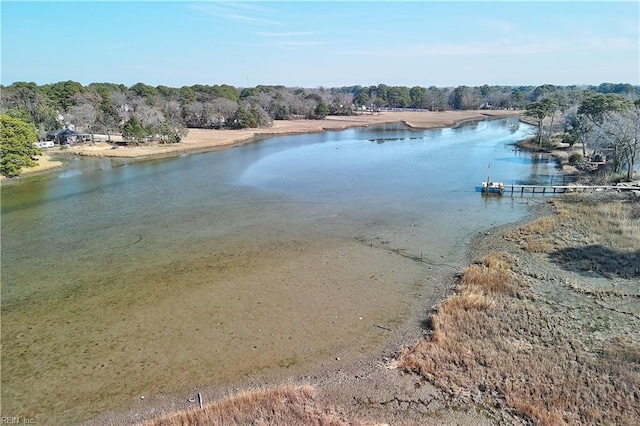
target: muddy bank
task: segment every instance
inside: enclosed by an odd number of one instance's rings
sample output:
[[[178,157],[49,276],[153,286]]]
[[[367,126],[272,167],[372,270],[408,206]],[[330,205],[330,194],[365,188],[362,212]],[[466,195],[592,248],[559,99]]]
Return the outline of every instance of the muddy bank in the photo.
[[[200,391],[209,402],[219,400],[247,389],[276,387],[283,383],[303,385],[310,385],[316,390],[315,401],[322,406],[337,413],[349,424],[365,423],[414,424],[452,424],[471,425],[494,424],[495,419],[502,420],[513,418],[509,414],[454,398],[424,379],[404,371],[398,365],[397,360],[402,349],[429,335],[428,316],[434,306],[455,292],[458,277],[464,265],[439,265],[422,262],[414,258],[414,263],[424,270],[408,316],[401,322],[394,324],[368,324],[380,331],[386,342],[381,350],[365,355],[354,356],[336,351],[331,362],[309,369],[251,377],[245,377],[225,386],[213,386],[189,390],[179,395],[164,395],[152,401],[142,400],[133,411],[126,413],[110,413],[101,418],[113,422],[125,424],[133,419],[140,421],[153,419],[163,414],[193,408],[196,394]],[[469,244],[468,253],[469,261],[487,251],[486,244],[490,241],[501,242],[500,232],[516,229],[519,224],[512,224],[492,230],[485,230],[478,233]],[[531,210],[530,220],[549,211],[548,210],[537,208]]]
[[[398,363],[403,348],[413,347],[417,341],[431,339],[432,325],[429,319],[434,307],[420,306],[414,323],[388,347],[388,351],[355,367],[339,370],[315,385],[321,390],[323,401],[339,407],[346,418],[393,424],[526,424],[532,422],[572,423],[609,422],[632,425],[639,416],[636,391],[640,386],[637,364],[640,357],[640,204],[633,197],[616,193],[570,194],[552,199],[530,199],[530,215],[526,220],[480,232],[469,241],[467,255],[467,264],[475,264],[493,253],[501,253],[515,260],[512,269],[517,296],[498,301],[488,315],[514,331],[513,336],[504,330],[489,336],[490,341],[464,342],[465,352],[453,356],[463,359],[471,353],[482,359],[486,347],[510,347],[502,352],[519,360],[513,371],[507,362],[500,367],[453,364],[451,370],[461,367],[460,376],[442,377],[446,385],[406,371]],[[441,300],[458,293],[459,273],[442,276]],[[496,383],[471,380],[473,367],[480,376],[492,375],[505,378]],[[527,384],[523,389],[505,390],[502,386],[511,382],[514,373]],[[500,355],[490,355],[488,359],[497,361]],[[481,324],[492,327],[487,318]]]

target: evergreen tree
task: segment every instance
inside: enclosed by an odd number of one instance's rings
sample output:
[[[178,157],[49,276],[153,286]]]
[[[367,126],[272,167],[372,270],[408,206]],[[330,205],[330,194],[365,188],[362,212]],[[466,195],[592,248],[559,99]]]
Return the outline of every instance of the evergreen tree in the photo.
[[[123,128],[122,134],[123,138],[133,140],[137,143],[141,142],[147,134],[147,133],[138,119],[133,115],[125,124]]]
[[[321,100],[317,105],[314,111],[315,118],[320,119],[324,119],[329,113],[329,109],[327,105],[324,101]]]
[[[0,117],[0,173],[4,176],[11,177],[18,176],[22,171],[22,167],[31,167],[36,165],[35,156],[42,153],[35,145],[37,139],[34,125],[2,113]]]

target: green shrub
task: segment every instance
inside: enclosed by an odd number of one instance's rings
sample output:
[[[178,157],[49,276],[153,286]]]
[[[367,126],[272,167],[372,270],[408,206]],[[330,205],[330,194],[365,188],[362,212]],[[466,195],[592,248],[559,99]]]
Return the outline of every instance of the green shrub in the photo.
[[[578,138],[577,137],[575,134],[568,133],[564,133],[562,140],[564,143],[568,143],[571,148],[575,143],[576,143]]]
[[[574,165],[578,164],[583,162],[583,158],[581,154],[579,153],[573,153],[568,159],[569,164]]]

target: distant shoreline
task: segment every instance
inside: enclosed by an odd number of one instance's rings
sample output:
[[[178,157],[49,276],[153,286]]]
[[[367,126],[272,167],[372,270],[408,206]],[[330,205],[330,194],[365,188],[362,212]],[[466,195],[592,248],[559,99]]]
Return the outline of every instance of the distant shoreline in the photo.
[[[161,145],[157,144],[119,147],[115,147],[105,142],[75,146],[64,150],[56,149],[45,151],[37,166],[23,170],[22,175],[33,175],[64,166],[64,162],[53,159],[50,154],[59,155],[74,155],[105,158],[149,159],[163,157],[168,157],[188,153],[207,152],[246,144],[258,137],[265,137],[302,134],[344,130],[350,128],[383,124],[400,123],[415,129],[427,129],[452,127],[468,121],[519,116],[524,112],[520,110],[471,110],[467,111],[444,111],[440,112],[422,111],[385,111],[377,113],[368,113],[351,116],[329,116],[321,120],[292,120],[274,121],[273,127],[235,130],[191,129],[181,143]]]

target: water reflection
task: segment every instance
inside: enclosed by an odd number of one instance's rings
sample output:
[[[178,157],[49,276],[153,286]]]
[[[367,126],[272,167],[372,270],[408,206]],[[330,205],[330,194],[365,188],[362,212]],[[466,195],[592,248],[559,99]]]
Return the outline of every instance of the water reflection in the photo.
[[[383,126],[353,130],[351,135],[338,141],[324,140],[295,147],[262,158],[249,166],[239,178],[241,184],[308,198],[329,198],[347,203],[354,194],[361,200],[371,197],[378,203],[385,199],[390,202],[396,197],[411,197],[417,194],[428,195],[434,201],[447,197],[452,193],[474,192],[475,188],[486,176],[487,162],[492,164],[491,176],[505,182],[547,179],[556,170],[553,163],[523,155],[513,149],[513,143],[531,133],[531,127],[517,124],[514,119],[465,123],[459,127],[424,131],[409,130],[406,126],[396,125],[391,133]],[[465,197],[460,195],[459,202],[465,204]],[[362,145],[363,139],[374,144]],[[327,197],[328,187],[331,191]]]

